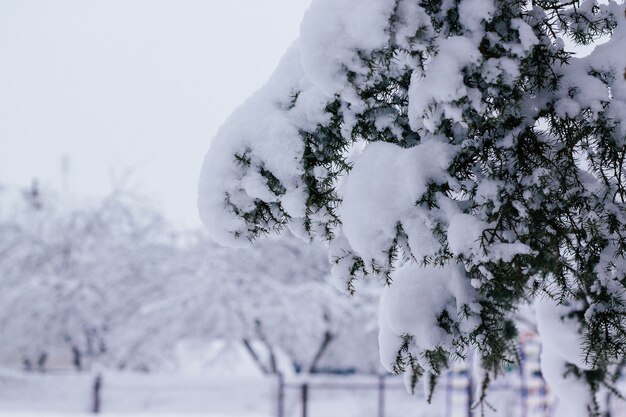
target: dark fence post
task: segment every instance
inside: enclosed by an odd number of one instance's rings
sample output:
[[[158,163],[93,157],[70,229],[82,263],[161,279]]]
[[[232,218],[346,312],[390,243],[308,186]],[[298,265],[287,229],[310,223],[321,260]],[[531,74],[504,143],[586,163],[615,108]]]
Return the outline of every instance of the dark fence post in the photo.
[[[285,383],[283,374],[279,371],[277,375],[278,377],[278,382],[277,405],[277,417],[284,417],[284,406],[285,400],[284,402],[285,392]]]
[[[541,375],[539,393],[541,400],[541,407],[544,414],[544,416],[549,409],[547,390],[547,388],[546,383],[543,377],[543,375]],[[606,416],[609,417],[611,416]]]
[[[467,363],[467,417],[473,417],[474,394],[473,373],[473,366],[472,362],[473,358],[473,354]]]
[[[92,398],[92,413],[96,414],[100,413],[101,409],[101,399],[102,381],[102,377],[99,372],[95,377],[93,385]]]
[[[308,403],[309,387],[307,383],[303,383],[301,389],[302,412],[302,417],[307,417],[308,415]]]
[[[452,417],[453,409],[452,411],[454,394],[453,391],[453,380],[452,376],[454,371],[448,371],[446,374],[446,392],[445,399],[446,397],[445,404],[445,417]]]
[[[378,417],[384,417],[385,413],[385,376],[386,375],[383,374],[379,375],[378,391]]]
[[[527,364],[525,348],[525,343],[523,340],[520,344],[519,354],[520,356],[519,372],[520,374],[520,395],[521,417],[528,417],[528,395],[529,393],[527,375],[527,370],[526,368]]]

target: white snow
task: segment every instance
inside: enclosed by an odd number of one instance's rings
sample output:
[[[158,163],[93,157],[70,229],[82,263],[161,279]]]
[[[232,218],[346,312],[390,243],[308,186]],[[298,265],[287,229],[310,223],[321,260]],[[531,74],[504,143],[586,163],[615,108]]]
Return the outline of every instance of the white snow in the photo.
[[[467,28],[469,28],[473,31],[479,29],[480,25],[483,20],[490,20],[495,10],[495,7],[492,0],[462,0],[459,6],[459,18],[462,24]]]
[[[358,52],[372,50],[384,46],[388,39],[386,31],[395,2],[394,0],[360,0],[357,5],[351,0],[316,0],[307,11],[301,24],[302,64],[304,71],[317,88],[330,95],[343,90],[347,85],[348,81],[345,76],[346,68],[358,74],[366,71],[365,66],[358,59]]]
[[[441,267],[428,266],[423,268],[412,264],[406,264],[395,272],[393,285],[386,288],[381,299],[379,323],[381,327],[379,341],[381,348],[381,362],[391,371],[398,352],[398,342],[402,335],[413,335],[418,361],[422,359],[421,352],[439,347],[450,348],[453,336],[438,325],[437,317],[445,311],[452,320],[460,323],[461,332],[468,334],[480,323],[475,316],[465,319],[461,314],[464,305],[470,306],[473,313],[479,313],[479,306],[472,305],[476,292],[470,285],[463,268],[455,266]],[[427,369],[427,363],[420,364]]]
[[[442,142],[432,140],[408,149],[404,149],[396,145],[382,142],[370,144],[357,159],[349,177],[345,180],[343,202],[340,210],[343,220],[343,232],[352,249],[368,263],[386,264],[385,253],[381,252],[381,248],[389,248],[396,235],[396,225],[401,221],[414,255],[418,259],[432,253],[439,245],[432,235],[433,221],[424,212],[415,210],[416,202],[426,190],[430,181],[440,180],[446,176],[445,171],[453,153],[453,147]]]
[[[468,97],[476,96],[477,92],[471,91],[463,82],[462,68],[478,62],[481,55],[474,41],[466,37],[457,36],[441,39],[438,43],[439,52],[428,65],[424,75],[416,72],[412,76],[409,94],[409,115],[411,126],[415,131],[419,131],[422,127],[431,132],[435,131],[440,121],[444,118],[463,123],[462,108],[454,103],[456,101]],[[482,105],[478,100],[475,105],[478,111]]]
[[[277,377],[190,376],[171,374],[137,374],[108,372],[103,375],[101,415],[107,417],[188,416],[229,417],[272,417],[276,415],[277,393]],[[1,370],[0,375],[0,417],[58,417],[64,416],[90,417],[92,376],[87,374],[69,375],[25,375],[21,372]],[[310,383],[309,416],[363,417],[376,414],[378,403],[378,376],[372,375],[338,376],[319,375],[300,378],[292,377],[285,379],[290,385],[285,391],[285,410],[287,417],[301,416],[300,387],[303,382]],[[438,417],[443,415],[443,397],[438,397],[430,407],[421,396],[410,396],[405,393],[401,378],[391,376],[386,379],[386,415],[390,417]],[[324,388],[333,385],[338,388]]]
[[[572,311],[574,306],[568,306],[564,304],[557,304],[553,299],[545,298],[536,301],[535,307],[538,329],[542,343],[541,370],[544,377],[559,400],[554,417],[588,417],[587,406],[590,402],[591,396],[588,388],[585,383],[567,372],[566,364],[572,364],[583,370],[590,368],[586,362],[581,344],[581,336],[578,329],[578,322],[567,314]]]

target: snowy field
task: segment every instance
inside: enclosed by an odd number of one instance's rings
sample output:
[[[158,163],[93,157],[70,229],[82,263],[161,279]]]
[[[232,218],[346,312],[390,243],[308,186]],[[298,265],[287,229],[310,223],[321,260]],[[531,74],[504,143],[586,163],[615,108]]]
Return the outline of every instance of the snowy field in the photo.
[[[102,417],[175,417],[273,417],[277,416],[278,378],[249,375],[228,376],[214,375],[137,374],[132,373],[104,372],[101,397]],[[27,374],[21,371],[0,369],[0,417],[84,417],[92,415],[94,373],[52,372],[45,374]],[[308,417],[378,417],[379,397],[378,378],[374,376],[326,376],[305,377],[287,377],[284,392],[285,417],[302,417],[302,383],[308,384]],[[444,377],[432,405],[427,405],[419,392],[416,396],[407,395],[400,377],[385,378],[384,405],[384,417],[466,417],[468,412],[467,397],[468,385],[463,373],[457,373],[455,377]],[[521,402],[522,392],[511,378],[506,378],[490,390],[489,401],[497,411],[485,410],[487,417],[551,417],[549,395],[542,397],[536,396],[541,389],[533,383],[526,386],[526,402]],[[616,402],[613,406],[613,417],[626,417],[626,407]],[[480,415],[480,411],[475,411],[473,415]]]
[[[273,387],[269,381],[247,377],[230,379],[222,377],[218,380],[204,377],[181,377],[109,373],[105,373],[103,377],[101,402],[103,414],[114,415],[147,415],[157,413],[161,415],[197,414],[223,416],[266,416],[271,414],[271,404],[267,401],[271,395]],[[3,372],[0,377],[0,416],[41,415],[79,415],[91,410],[93,379],[93,375],[71,374],[25,375],[18,372]]]
[[[160,417],[172,416],[237,417],[272,417],[276,415],[278,386],[276,378],[254,377],[227,377],[153,375],[105,373],[103,377],[102,394],[102,416],[112,416],[139,417],[156,415]],[[92,397],[93,375],[83,374],[60,374],[26,375],[22,371],[0,371],[0,417],[46,417],[90,415]],[[322,377],[310,380],[308,415],[312,417],[320,416],[355,417],[377,416],[378,400],[377,379],[373,377]],[[421,396],[410,396],[403,390],[401,380],[389,377],[385,393],[386,417],[436,417],[441,415],[442,405],[426,407]],[[285,392],[285,417],[302,415],[300,385],[304,380],[289,380]]]
[[[101,415],[105,417],[175,417],[277,417],[278,382],[276,378],[255,376],[207,376],[136,374],[105,372],[103,376]],[[91,417],[93,374],[62,373],[28,374],[13,370],[0,370],[0,417]],[[305,382],[309,384],[308,417],[378,417],[378,378],[368,376],[317,376],[305,379],[290,378],[286,381],[285,396],[285,417],[302,417],[301,384]],[[391,377],[385,379],[385,417],[467,417],[467,384],[462,378],[444,379],[438,395],[429,407],[420,395],[411,396],[406,393],[399,378]],[[485,410],[488,417],[548,417],[552,415],[549,408],[542,407],[532,395],[536,390],[529,386],[531,394],[523,405],[520,401],[520,387],[512,385],[494,385],[489,401],[497,411]],[[623,403],[614,402],[612,417],[626,417],[626,408]],[[475,411],[473,415],[480,415],[480,411]]]
[[[95,414],[87,413],[64,413],[40,411],[34,412],[12,411],[0,411],[0,416],[5,417],[63,417],[67,416],[78,417],[91,417]],[[177,417],[181,415],[181,413],[103,413],[101,414],[97,414],[103,417],[150,417],[154,416],[163,417]],[[185,413],[184,417],[231,417],[233,416],[220,414],[192,413]],[[254,414],[240,414],[235,417],[266,417],[266,415]]]

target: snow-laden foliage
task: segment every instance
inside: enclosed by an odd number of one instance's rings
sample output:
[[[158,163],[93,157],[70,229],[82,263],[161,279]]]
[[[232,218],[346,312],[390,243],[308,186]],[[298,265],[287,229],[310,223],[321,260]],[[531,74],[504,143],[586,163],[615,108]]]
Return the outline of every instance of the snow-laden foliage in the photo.
[[[136,366],[138,361],[156,357],[152,352],[173,351],[180,340],[223,340],[233,345],[241,342],[263,373],[319,372],[323,368],[344,369],[354,367],[363,371],[376,371],[375,363],[376,353],[371,351],[357,357],[347,352],[332,355],[335,345],[344,338],[354,340],[358,343],[372,342],[372,330],[364,331],[368,321],[375,323],[375,312],[371,307],[371,300],[377,296],[377,292],[352,300],[338,292],[327,283],[329,270],[324,251],[319,248],[311,248],[299,240],[286,235],[279,240],[264,242],[253,247],[238,249],[223,248],[199,234],[190,237],[167,276],[159,285],[161,293],[156,297],[145,297],[141,311],[130,319],[130,328],[146,329],[152,343],[145,345],[145,333],[125,333],[117,345],[135,347],[129,351],[127,365]],[[289,357],[290,363],[280,363],[281,354]]]
[[[327,369],[355,369],[366,372],[377,371],[375,301],[380,289],[366,289],[355,300],[339,293],[328,284],[329,269],[324,248],[314,248],[291,236],[245,249],[226,249],[210,241],[202,233],[174,231],[148,201],[133,193],[118,190],[103,199],[76,205],[35,186],[20,196],[0,201],[0,363],[23,361],[28,368],[44,370],[62,354],[72,360],[78,369],[87,369],[93,365],[130,369],[154,370],[175,369],[178,349],[186,342],[206,346],[222,344],[233,351],[247,352],[263,372],[317,372]],[[358,353],[339,348],[355,344],[362,350]]]
[[[213,237],[226,245],[238,245],[286,228],[305,240],[328,240],[333,280],[339,288],[353,292],[358,279],[374,275],[389,285],[382,301],[380,342],[383,366],[406,374],[413,383],[424,373],[432,383],[454,357],[463,357],[469,348],[476,348],[487,374],[497,374],[502,363],[515,358],[516,327],[511,317],[520,304],[541,300],[538,316],[545,346],[545,373],[559,397],[567,395],[569,387],[581,385],[586,393],[560,409],[561,415],[596,414],[594,392],[611,381],[613,365],[624,355],[626,344],[626,218],[624,166],[626,151],[626,28],[623,3],[594,1],[402,0],[314,0],[302,21],[300,38],[290,47],[270,81],[233,114],[213,140],[203,166],[199,188],[199,213]],[[603,37],[609,40],[584,58],[575,57],[571,45],[594,44]],[[560,339],[553,334],[566,328],[568,336]]]
[[[146,295],[143,291],[149,288],[155,288],[154,279],[159,276],[159,267],[168,264],[169,251],[166,243],[162,219],[151,209],[142,205],[138,199],[115,193],[91,206],[69,210],[50,194],[42,193],[37,187],[27,192],[19,204],[0,218],[0,305],[0,338],[3,342],[0,347],[0,356],[20,358],[31,366],[45,367],[46,357],[53,352],[63,350],[71,353],[75,367],[82,370],[107,355],[109,348],[110,332],[138,309]]]

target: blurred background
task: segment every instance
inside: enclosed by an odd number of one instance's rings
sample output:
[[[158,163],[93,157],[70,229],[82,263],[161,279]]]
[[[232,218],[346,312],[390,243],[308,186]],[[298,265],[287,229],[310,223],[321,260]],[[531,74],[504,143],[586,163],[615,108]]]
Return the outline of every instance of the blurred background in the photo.
[[[408,395],[401,378],[384,374],[377,353],[377,301],[381,286],[376,282],[364,283],[355,297],[344,295],[326,283],[329,269],[326,251],[288,236],[266,240],[244,250],[225,249],[215,244],[203,233],[195,208],[197,175],[210,140],[226,117],[270,76],[283,52],[297,36],[299,22],[310,0],[0,0],[0,416],[123,415],[198,415],[218,417],[358,417],[467,416],[479,412],[503,416],[549,416],[552,399],[538,371],[539,350],[530,318],[520,341],[523,367],[511,367],[494,389],[493,409],[473,409],[475,388],[471,365],[458,364],[444,379],[430,406],[420,392]]]
[[[242,0],[220,1],[192,0],[0,0],[0,180],[5,186],[26,185],[35,177],[44,185],[77,197],[108,194],[113,184],[126,180],[154,200],[171,222],[181,227],[199,227],[195,206],[196,186],[201,163],[211,138],[230,113],[265,82],[276,66],[283,53],[298,35],[300,20],[310,0]]]

